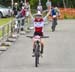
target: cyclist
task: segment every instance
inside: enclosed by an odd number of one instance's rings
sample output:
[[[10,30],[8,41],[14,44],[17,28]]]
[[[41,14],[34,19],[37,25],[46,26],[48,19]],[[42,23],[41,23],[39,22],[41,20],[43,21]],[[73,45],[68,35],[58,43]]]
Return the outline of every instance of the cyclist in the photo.
[[[39,36],[43,36],[43,32],[44,22],[50,13],[48,12],[46,16],[43,18],[41,12],[39,10],[38,12],[35,16],[35,17],[34,19],[32,15],[30,11],[30,15],[33,21],[34,25],[34,36],[39,35]],[[43,54],[43,52],[44,42],[42,38],[40,39],[41,47],[41,54]],[[34,39],[33,37],[33,54],[35,52]]]
[[[54,5],[51,9],[51,13],[52,21],[52,25],[51,29],[52,27],[52,32],[56,31],[55,30],[55,28],[57,24],[57,19],[59,15],[60,17],[60,12],[58,8],[55,6]]]

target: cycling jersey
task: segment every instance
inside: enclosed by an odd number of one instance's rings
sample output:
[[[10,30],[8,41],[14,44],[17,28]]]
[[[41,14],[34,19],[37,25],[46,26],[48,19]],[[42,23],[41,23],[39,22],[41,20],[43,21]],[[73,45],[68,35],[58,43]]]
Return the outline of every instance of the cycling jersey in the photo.
[[[52,16],[59,16],[60,14],[60,12],[58,8],[56,7],[54,8],[52,8],[51,13]]]
[[[53,8],[51,11],[51,15],[53,16],[56,15],[56,10]]]
[[[44,24],[47,19],[47,18],[50,13],[49,11],[46,16],[43,18],[35,17],[34,19],[33,17],[30,12],[30,16],[31,16],[34,26],[34,32],[43,32],[43,30]],[[41,14],[36,15],[39,16]]]
[[[38,20],[38,18],[35,18],[34,21],[34,31],[37,32],[43,32],[44,22],[43,18],[42,18]]]

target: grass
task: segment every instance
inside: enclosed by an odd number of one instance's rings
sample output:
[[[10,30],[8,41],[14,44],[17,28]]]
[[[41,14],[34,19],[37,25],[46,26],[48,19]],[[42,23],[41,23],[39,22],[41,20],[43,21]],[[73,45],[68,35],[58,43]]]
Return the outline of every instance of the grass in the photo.
[[[10,18],[1,18],[0,21],[0,26],[1,26],[6,24],[13,19],[13,17],[8,17]],[[0,30],[0,37],[2,37],[2,30]],[[6,33],[7,31],[7,26],[6,28]]]
[[[14,18],[10,17],[8,18],[1,18],[0,21],[0,26],[6,24],[11,20]]]

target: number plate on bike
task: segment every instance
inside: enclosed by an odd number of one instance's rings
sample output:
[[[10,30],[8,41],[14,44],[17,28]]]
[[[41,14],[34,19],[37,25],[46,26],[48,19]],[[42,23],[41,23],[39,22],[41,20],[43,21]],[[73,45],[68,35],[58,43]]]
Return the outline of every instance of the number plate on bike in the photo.
[[[33,37],[34,41],[40,41],[40,36],[36,35],[38,36],[34,36],[34,39]]]

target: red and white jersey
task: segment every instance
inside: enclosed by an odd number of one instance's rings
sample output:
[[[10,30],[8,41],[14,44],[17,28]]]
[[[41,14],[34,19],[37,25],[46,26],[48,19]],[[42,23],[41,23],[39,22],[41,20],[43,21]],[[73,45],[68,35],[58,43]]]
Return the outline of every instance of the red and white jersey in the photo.
[[[43,18],[42,17],[39,21],[36,17],[34,20],[34,31],[37,32],[43,32],[44,22]]]

